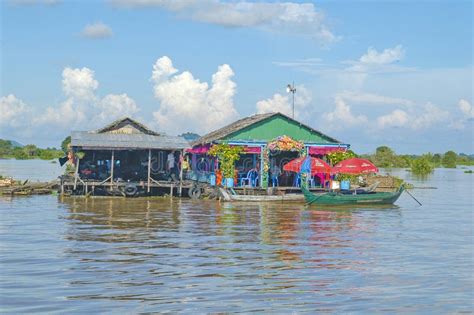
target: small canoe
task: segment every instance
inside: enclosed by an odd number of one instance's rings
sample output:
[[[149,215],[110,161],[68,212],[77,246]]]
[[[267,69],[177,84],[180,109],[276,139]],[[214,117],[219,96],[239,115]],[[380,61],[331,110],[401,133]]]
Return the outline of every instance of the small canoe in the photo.
[[[372,192],[353,194],[345,194],[338,192],[330,192],[318,194],[313,193],[303,187],[301,188],[307,204],[332,205],[371,204],[394,204],[401,194],[405,189],[403,185],[396,191],[394,192]]]

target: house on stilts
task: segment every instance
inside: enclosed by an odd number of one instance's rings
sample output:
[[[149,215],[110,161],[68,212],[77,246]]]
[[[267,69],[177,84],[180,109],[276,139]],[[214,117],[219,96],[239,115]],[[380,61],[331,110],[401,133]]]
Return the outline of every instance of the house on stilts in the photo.
[[[218,163],[215,158],[207,154],[211,147],[216,144],[224,143],[234,146],[241,146],[244,150],[235,166],[237,170],[234,179],[235,186],[250,186],[265,188],[269,186],[269,172],[271,167],[278,167],[282,173],[279,177],[278,186],[293,187],[297,185],[297,174],[283,171],[283,165],[293,159],[303,155],[308,155],[323,158],[329,153],[348,150],[350,145],[341,142],[311,127],[281,113],[265,113],[246,117],[205,135],[196,140],[191,142],[192,148],[186,151],[191,155],[190,163],[195,177],[201,177],[208,173],[213,182],[213,174],[218,168]],[[253,174],[253,178],[249,178]]]
[[[96,131],[76,131],[71,133],[70,159],[75,169],[73,176],[62,177],[61,184],[61,191],[79,194],[98,194],[131,196],[159,194],[165,191],[172,194],[174,190],[180,194],[183,188],[182,173],[177,166],[185,149],[189,148],[189,143],[184,138],[160,134],[132,119],[127,117],[116,121]],[[172,159],[174,168],[169,168],[170,159]]]

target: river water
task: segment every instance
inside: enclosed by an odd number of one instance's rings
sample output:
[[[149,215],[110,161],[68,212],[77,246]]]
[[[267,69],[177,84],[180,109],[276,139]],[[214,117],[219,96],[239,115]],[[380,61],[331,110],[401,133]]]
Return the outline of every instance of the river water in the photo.
[[[49,313],[139,313],[156,312],[207,313],[230,312],[313,313],[447,313],[474,312],[473,175],[459,170],[438,169],[427,180],[418,180],[402,169],[393,172],[418,186],[430,186],[438,189],[415,189],[411,191],[424,205],[420,207],[405,193],[393,207],[377,208],[320,208],[288,203],[238,205],[183,199],[62,198],[58,196],[43,196],[0,198],[0,312],[13,314],[36,312]]]

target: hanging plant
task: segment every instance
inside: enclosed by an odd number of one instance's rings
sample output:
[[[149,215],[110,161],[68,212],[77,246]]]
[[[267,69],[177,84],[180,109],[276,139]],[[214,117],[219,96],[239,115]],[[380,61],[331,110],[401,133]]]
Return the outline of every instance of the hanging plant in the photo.
[[[338,151],[327,154],[328,159],[331,165],[333,165],[333,166],[342,161],[350,158],[357,157],[357,155],[351,150],[347,150],[349,151]]]
[[[224,178],[233,178],[235,169],[235,162],[239,159],[240,155],[243,151],[242,147],[236,146],[231,146],[225,143],[213,145],[208,152],[209,155],[217,157],[219,160],[220,165],[220,169],[222,172]]]

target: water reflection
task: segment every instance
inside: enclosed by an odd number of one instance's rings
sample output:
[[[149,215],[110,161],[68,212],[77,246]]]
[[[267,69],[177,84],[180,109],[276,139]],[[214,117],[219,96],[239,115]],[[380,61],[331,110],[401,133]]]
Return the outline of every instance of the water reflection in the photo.
[[[174,304],[177,299],[187,297],[190,293],[197,300],[215,300],[211,294],[222,294],[216,286],[233,287],[242,294],[256,298],[255,293],[280,295],[296,288],[314,294],[338,281],[335,277],[321,276],[328,270],[362,271],[367,268],[368,260],[361,260],[361,254],[371,248],[369,235],[377,228],[378,216],[361,217],[358,213],[350,210],[330,211],[289,204],[260,204],[240,205],[165,199],[79,198],[64,198],[60,201],[68,207],[66,239],[71,242],[65,252],[78,261],[69,271],[81,274],[81,279],[71,281],[68,285],[87,291],[107,282],[108,291],[69,295],[70,299],[87,299],[158,301]],[[128,293],[128,287],[134,287],[133,294]],[[156,291],[153,287],[160,287],[160,294]],[[171,310],[183,310],[178,307]]]
[[[160,312],[183,313],[275,312],[286,313],[350,312],[429,313],[437,312],[455,313],[472,310],[472,278],[465,276],[473,273],[472,244],[467,236],[472,234],[472,177],[456,170],[447,170],[442,173],[435,173],[429,184],[439,190],[416,190],[416,196],[424,205],[420,207],[405,195],[397,202],[400,207],[376,208],[336,208],[308,207],[292,204],[220,204],[216,202],[161,199],[81,198],[60,198],[53,196],[35,196],[24,198],[0,198],[0,260],[2,275],[0,290],[1,313],[60,312],[88,313],[107,312],[134,313]]]

